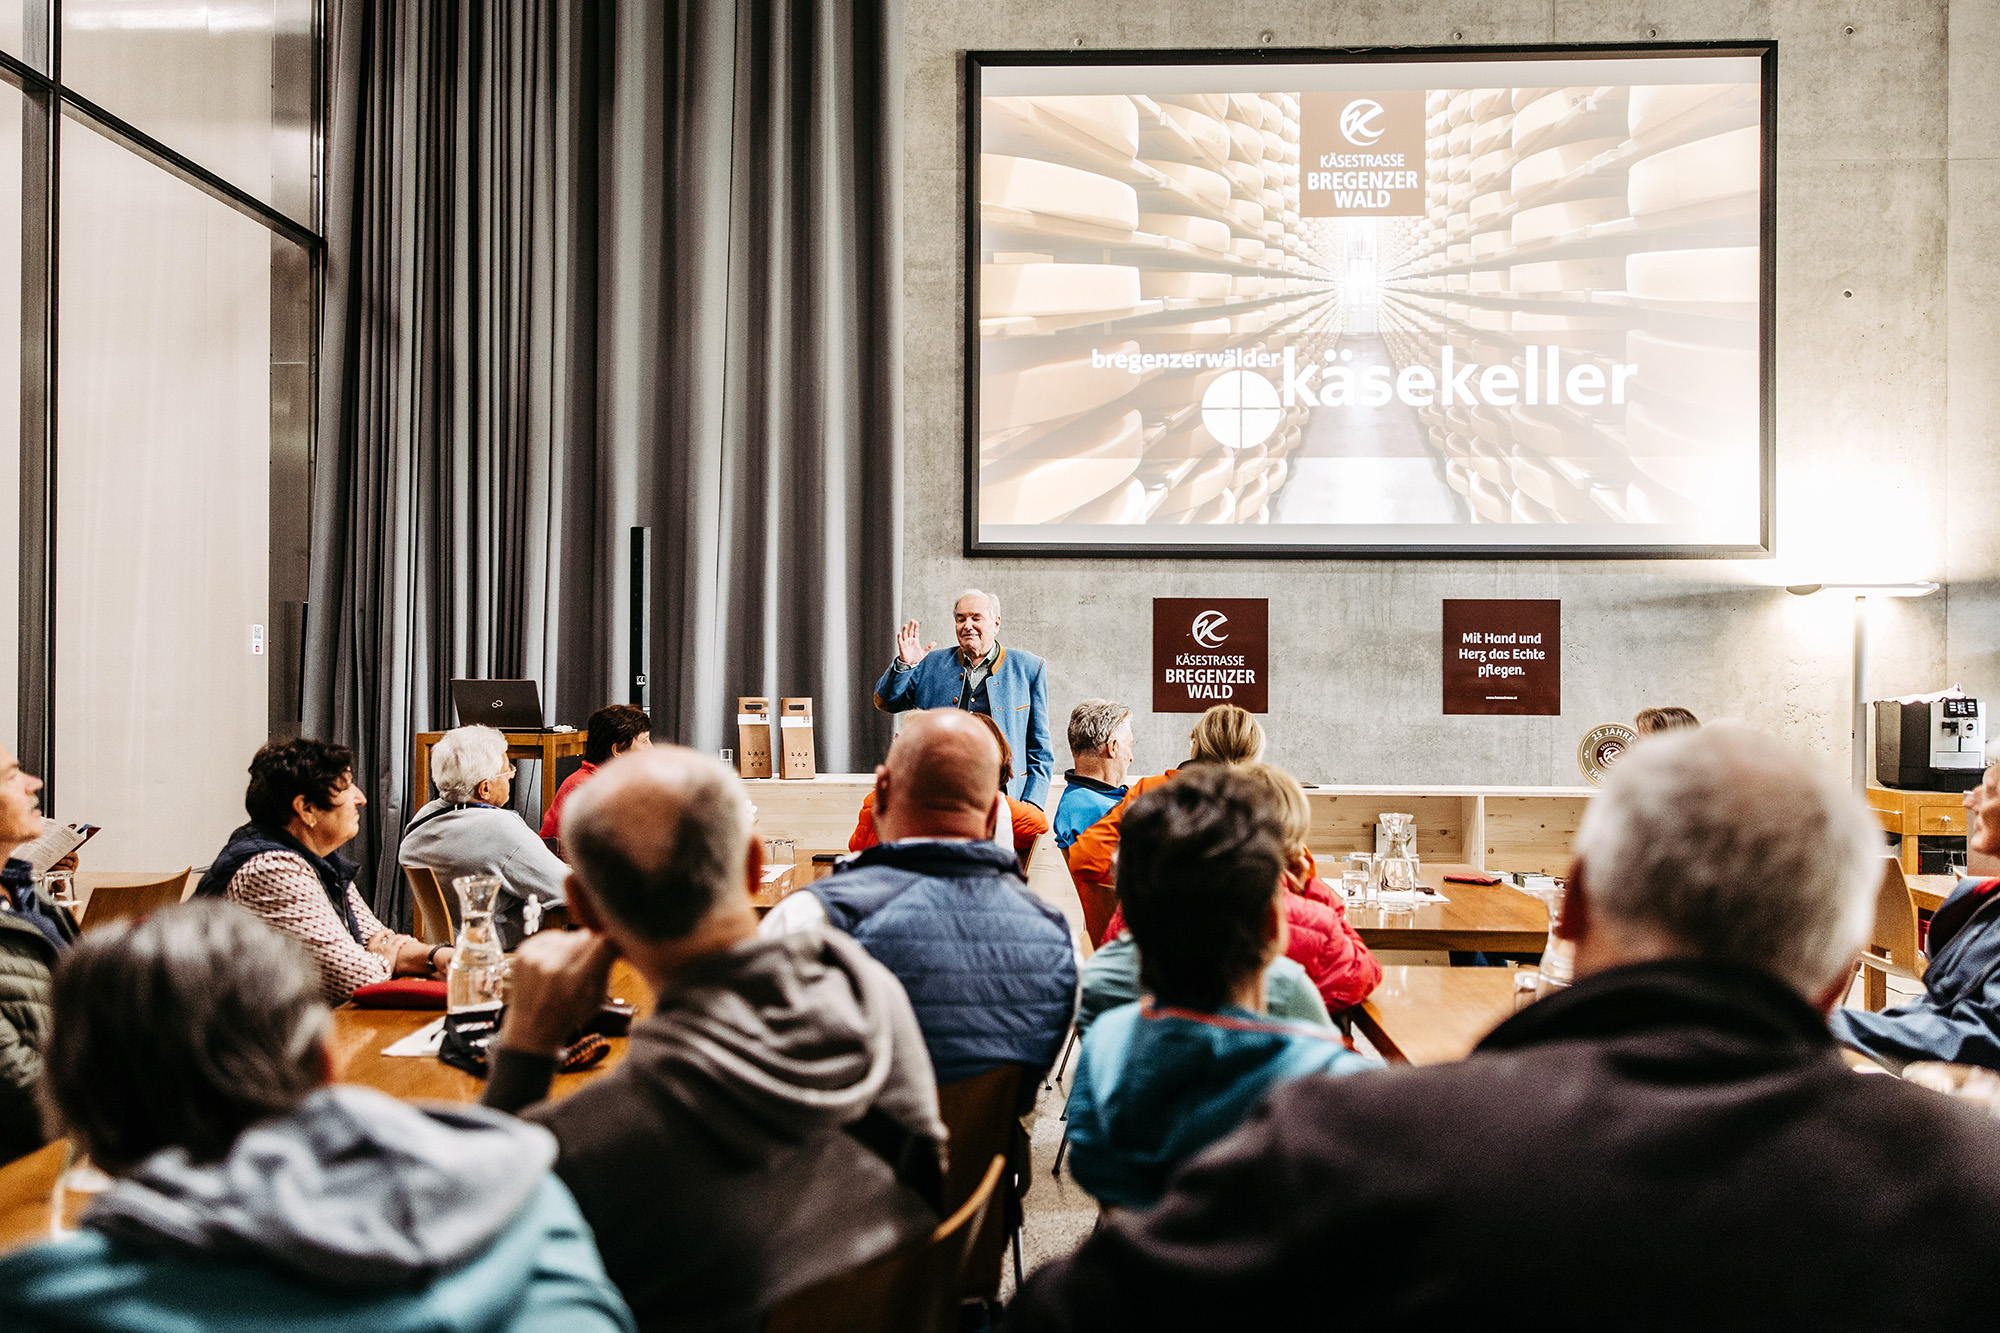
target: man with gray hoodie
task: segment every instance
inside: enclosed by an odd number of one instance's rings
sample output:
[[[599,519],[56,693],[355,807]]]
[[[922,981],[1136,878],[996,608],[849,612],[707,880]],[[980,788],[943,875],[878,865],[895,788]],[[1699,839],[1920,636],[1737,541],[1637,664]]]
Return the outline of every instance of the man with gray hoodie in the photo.
[[[722,764],[679,746],[619,755],[569,800],[562,823],[571,913],[587,930],[545,933],[523,943],[485,1101],[552,1129],[560,1146],[556,1168],[596,1233],[607,1269],[644,1329],[753,1330],[784,1296],[927,1235],[936,1222],[943,1138],[931,1064],[911,1006],[896,978],[843,933],[823,929],[760,940],[750,896],[761,883],[761,854],[742,787]],[[544,1102],[559,1048],[600,1006],[613,956],[625,956],[655,994],[654,1014],[635,1026],[623,1064],[560,1102]]]

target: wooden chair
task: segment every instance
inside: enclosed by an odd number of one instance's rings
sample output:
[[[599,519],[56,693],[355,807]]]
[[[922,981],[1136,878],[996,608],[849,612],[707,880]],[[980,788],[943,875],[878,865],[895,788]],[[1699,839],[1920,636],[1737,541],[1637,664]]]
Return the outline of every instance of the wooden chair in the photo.
[[[88,931],[122,918],[142,916],[158,909],[181,903],[192,879],[192,866],[156,882],[131,885],[100,885],[91,891],[79,928]]]
[[[1891,975],[1920,983],[1927,963],[1920,950],[1918,915],[1898,857],[1883,857],[1873,933],[1869,949],[1861,958],[1865,979],[1865,1008],[1880,1011],[1887,1003],[1887,977]]]
[[[974,1241],[960,1281],[961,1297],[997,1300],[1002,1262],[1010,1238],[1016,1239],[1017,1284],[1021,1262],[1018,1247],[1018,1205],[1011,1150],[1020,1127],[1016,1109],[1023,1080],[1034,1073],[1021,1064],[1007,1064],[980,1076],[938,1087],[940,1115],[949,1133],[949,1158],[944,1187],[944,1207],[956,1210],[978,1187],[984,1165],[996,1155],[1008,1160],[1008,1170],[1003,1179],[998,1206],[990,1209]]]
[[[405,864],[401,867],[412,893],[418,937],[427,945],[449,945],[455,940],[455,920],[449,909],[448,900],[433,869]]]
[[[766,1333],[949,1333],[957,1327],[958,1279],[1005,1169],[1004,1158],[994,1156],[971,1195],[925,1240],[791,1295],[772,1309],[765,1326]]]
[[[60,1139],[0,1168],[0,1254],[48,1238],[51,1234],[51,1209],[54,1205],[56,1188],[68,1161],[69,1142]]]

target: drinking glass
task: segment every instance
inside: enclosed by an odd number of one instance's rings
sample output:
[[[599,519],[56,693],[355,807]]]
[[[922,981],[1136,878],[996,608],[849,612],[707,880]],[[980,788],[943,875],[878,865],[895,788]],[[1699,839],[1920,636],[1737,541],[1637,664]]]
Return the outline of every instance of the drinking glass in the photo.
[[[43,875],[41,883],[44,894],[54,904],[73,910],[77,907],[73,872],[65,870],[50,870]]]
[[[1365,865],[1359,866],[1349,863],[1343,867],[1341,874],[1341,891],[1344,901],[1351,905],[1361,905],[1365,900],[1370,878],[1368,869]]]
[[[1371,904],[1376,901],[1376,887],[1374,859],[1370,853],[1352,853],[1345,858],[1342,876],[1344,885],[1350,882],[1350,876],[1358,875],[1361,880],[1360,892],[1351,901],[1358,905]]]
[[[719,751],[719,758],[723,764],[733,769],[735,766],[735,758],[733,748],[721,748]]]

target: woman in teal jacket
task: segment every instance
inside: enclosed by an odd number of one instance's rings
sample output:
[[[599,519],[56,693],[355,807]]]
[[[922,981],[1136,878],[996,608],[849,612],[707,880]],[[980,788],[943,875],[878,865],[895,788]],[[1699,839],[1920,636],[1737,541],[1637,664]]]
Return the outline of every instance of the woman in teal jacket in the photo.
[[[47,1091],[66,1129],[115,1180],[85,1213],[79,1233],[0,1259],[0,1329],[140,1332],[199,1328],[214,1333],[282,1328],[293,1333],[529,1333],[631,1333],[632,1320],[567,1189],[549,1173],[556,1147],[549,1132],[475,1106],[420,1109],[365,1088],[329,1085],[328,1018],[313,965],[298,946],[234,904],[199,901],[84,935],[56,974]]]

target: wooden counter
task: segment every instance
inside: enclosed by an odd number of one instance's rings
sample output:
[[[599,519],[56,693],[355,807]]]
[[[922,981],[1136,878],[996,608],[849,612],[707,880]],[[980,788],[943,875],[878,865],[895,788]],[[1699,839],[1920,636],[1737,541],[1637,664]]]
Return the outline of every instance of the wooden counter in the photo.
[[[1886,831],[1901,836],[1900,857],[1905,875],[1915,875],[1919,872],[1918,841],[1919,836],[1965,839],[1968,830],[1968,810],[1964,806],[1964,792],[1935,792],[1884,788],[1871,783],[1867,790],[1867,801]]]
[[[1594,787],[1451,787],[1379,785],[1313,785],[1305,789],[1313,819],[1308,845],[1321,860],[1374,848],[1369,829],[1383,812],[1415,815],[1418,853],[1427,861],[1560,875],[1566,872],[1575,832]],[[744,783],[757,810],[757,829],[766,836],[791,836],[802,846],[845,846],[865,794],[873,788],[873,774],[828,774],[805,780],[753,779]],[[1060,777],[1050,787],[1048,810],[1052,813],[1062,791]]]

